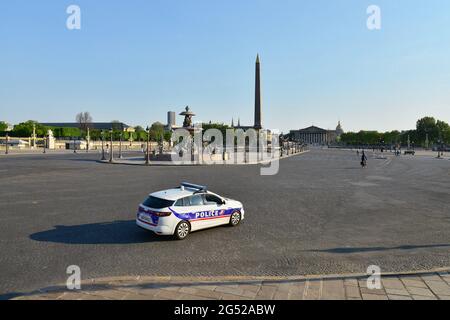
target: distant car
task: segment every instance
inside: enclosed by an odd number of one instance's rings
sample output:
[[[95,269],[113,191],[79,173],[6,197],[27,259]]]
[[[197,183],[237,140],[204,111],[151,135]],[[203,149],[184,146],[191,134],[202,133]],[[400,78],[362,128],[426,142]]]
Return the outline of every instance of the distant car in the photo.
[[[244,209],[242,203],[238,201],[222,197],[212,192],[208,191],[206,187],[189,183],[182,183],[179,187],[158,192],[151,194],[139,207],[136,220],[137,225],[158,235],[173,235],[176,239],[183,240],[192,232],[222,225],[229,225],[233,227],[237,226],[244,218]]]

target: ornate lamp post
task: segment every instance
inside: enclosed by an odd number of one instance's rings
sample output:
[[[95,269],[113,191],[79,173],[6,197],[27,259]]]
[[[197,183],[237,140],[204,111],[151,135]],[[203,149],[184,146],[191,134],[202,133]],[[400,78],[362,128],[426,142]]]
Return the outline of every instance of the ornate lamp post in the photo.
[[[122,156],[122,140],[123,132],[120,132],[119,148],[119,159],[120,159],[124,158]]]
[[[7,131],[6,134],[6,145],[5,154],[8,155],[9,153],[9,135]]]
[[[440,154],[440,142],[441,144],[440,139],[437,140],[437,143],[438,147],[437,145],[438,156],[436,157],[440,158],[441,157]]]
[[[43,154],[46,154],[46,145],[47,143],[46,136],[44,133],[43,144]]]
[[[100,160],[104,161],[106,160],[105,153],[104,143],[105,141],[104,132],[102,129],[101,133],[102,145],[102,159]]]
[[[150,164],[150,133],[150,129],[149,125],[146,129],[147,133],[147,142],[146,159],[145,164],[148,165]]]
[[[88,154],[90,147],[90,131],[89,127],[87,127],[87,131],[86,140],[87,144],[86,151]]]
[[[33,139],[32,149],[35,149],[36,147],[36,126],[33,122],[32,141]]]
[[[112,163],[113,163],[114,160],[113,155],[113,128],[111,128],[110,133],[110,157],[109,162]]]
[[[161,135],[160,140],[160,154],[163,154],[164,152],[164,135]]]
[[[443,154],[443,141],[441,137],[441,135],[439,135],[439,138],[437,142],[438,144],[438,148],[437,146],[438,152],[438,158],[442,158],[441,157]]]

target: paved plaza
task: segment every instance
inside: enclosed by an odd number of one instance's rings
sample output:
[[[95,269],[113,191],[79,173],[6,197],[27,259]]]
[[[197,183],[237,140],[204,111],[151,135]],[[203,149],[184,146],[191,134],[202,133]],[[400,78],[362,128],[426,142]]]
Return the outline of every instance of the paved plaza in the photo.
[[[151,167],[101,164],[98,154],[61,154],[0,156],[0,299],[19,297],[67,281],[66,268],[71,265],[80,265],[83,279],[102,279],[106,277],[134,277],[143,281],[148,277],[177,277],[177,282],[194,277],[243,277],[260,277],[259,284],[242,284],[259,287],[256,292],[277,292],[264,279],[316,275],[320,279],[301,291],[308,296],[308,288],[327,288],[326,280],[321,282],[322,275],[365,274],[369,265],[379,265],[383,273],[398,273],[450,267],[450,160],[427,157],[369,157],[367,169],[361,169],[355,151],[311,149],[311,152],[281,160],[279,174],[274,176],[260,176],[260,165],[233,166]],[[149,192],[176,186],[182,181],[205,184],[213,191],[244,203],[247,218],[239,228],[224,227],[193,233],[186,242],[159,237],[135,227],[134,218],[138,205]],[[448,283],[447,274],[431,274],[434,279],[417,279],[417,288],[428,289],[436,299]],[[342,278],[337,278],[339,292],[352,286]],[[172,285],[175,289],[165,291],[189,294],[182,286]],[[288,287],[299,294],[302,280]],[[408,290],[407,283],[400,279],[410,299],[416,294]],[[358,283],[358,291],[362,299],[365,290]],[[389,298],[389,292],[385,289],[384,296]],[[241,285],[235,281],[229,287]]]
[[[64,286],[55,286],[46,288],[15,298],[17,300],[160,300],[450,300],[450,273],[445,270],[440,271],[415,273],[398,275],[387,275],[382,277],[377,288],[373,288],[367,281],[367,276],[337,276],[315,277],[281,277],[247,278],[231,277],[208,279],[181,277],[120,277],[105,279],[97,279],[84,282],[80,290],[69,290]]]

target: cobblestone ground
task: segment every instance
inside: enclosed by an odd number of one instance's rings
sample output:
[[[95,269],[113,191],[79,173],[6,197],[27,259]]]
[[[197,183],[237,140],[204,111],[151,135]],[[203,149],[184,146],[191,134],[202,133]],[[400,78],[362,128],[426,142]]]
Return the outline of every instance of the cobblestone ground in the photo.
[[[297,278],[293,277],[285,278],[254,278],[240,279],[222,278],[215,279],[159,277],[127,277],[93,280],[82,283],[82,290],[68,291],[64,286],[47,288],[17,297],[16,300],[450,300],[450,270],[398,275],[390,275],[381,277],[381,289],[369,289],[366,276],[307,277]]]

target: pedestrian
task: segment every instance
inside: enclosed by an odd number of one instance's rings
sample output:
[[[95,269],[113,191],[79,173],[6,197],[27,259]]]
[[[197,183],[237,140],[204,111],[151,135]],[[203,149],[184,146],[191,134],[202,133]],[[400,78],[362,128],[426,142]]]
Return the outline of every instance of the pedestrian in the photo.
[[[362,152],[361,161],[361,165],[363,168],[366,167],[367,163],[367,158],[364,151]]]

